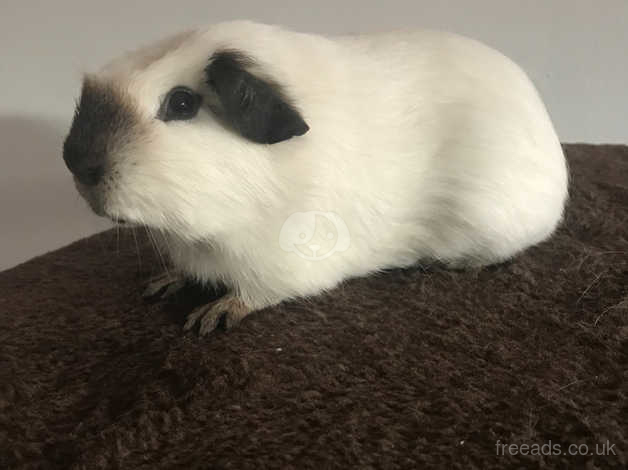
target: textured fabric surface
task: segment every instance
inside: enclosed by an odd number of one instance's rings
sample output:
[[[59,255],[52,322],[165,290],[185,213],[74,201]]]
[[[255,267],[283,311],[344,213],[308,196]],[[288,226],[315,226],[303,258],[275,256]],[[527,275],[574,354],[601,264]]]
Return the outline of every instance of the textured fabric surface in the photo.
[[[573,179],[566,220],[555,237],[505,264],[480,270],[408,269],[351,281],[330,293],[307,301],[292,302],[248,316],[238,329],[201,338],[181,330],[187,312],[202,299],[192,286],[170,302],[144,302],[140,295],[147,278],[160,272],[160,261],[139,231],[137,244],[129,231],[108,231],[0,273],[0,468],[96,469],[213,468],[230,469],[387,468],[626,468],[628,459],[628,147],[569,145],[566,149]],[[610,443],[610,455],[512,456],[497,443],[504,444],[559,445],[565,453],[571,444],[586,444],[594,454]]]

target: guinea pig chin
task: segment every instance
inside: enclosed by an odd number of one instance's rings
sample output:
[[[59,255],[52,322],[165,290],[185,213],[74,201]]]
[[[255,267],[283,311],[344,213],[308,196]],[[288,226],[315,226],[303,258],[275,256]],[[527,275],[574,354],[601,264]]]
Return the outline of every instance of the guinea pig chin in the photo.
[[[115,220],[116,218],[110,214],[105,210],[106,200],[105,188],[102,188],[98,186],[88,186],[82,183],[75,177],[74,182],[76,188],[80,195],[85,199],[89,206],[95,214]]]

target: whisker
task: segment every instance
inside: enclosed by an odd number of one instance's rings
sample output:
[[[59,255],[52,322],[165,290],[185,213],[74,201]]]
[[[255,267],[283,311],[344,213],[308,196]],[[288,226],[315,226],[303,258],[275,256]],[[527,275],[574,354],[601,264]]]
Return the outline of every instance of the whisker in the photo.
[[[131,227],[131,231],[135,244],[138,261],[138,268],[141,273],[142,270],[142,265],[141,256],[140,252],[139,245],[136,234],[136,227]]]
[[[118,220],[116,216],[115,220],[116,226],[116,256],[119,257],[120,253],[120,246],[119,242],[120,238],[120,225]]]
[[[159,248],[157,241],[150,227],[146,226],[146,229],[148,234],[151,239],[154,248],[157,253],[161,263],[164,270],[168,275],[170,274],[168,269],[164,258],[160,249]]]

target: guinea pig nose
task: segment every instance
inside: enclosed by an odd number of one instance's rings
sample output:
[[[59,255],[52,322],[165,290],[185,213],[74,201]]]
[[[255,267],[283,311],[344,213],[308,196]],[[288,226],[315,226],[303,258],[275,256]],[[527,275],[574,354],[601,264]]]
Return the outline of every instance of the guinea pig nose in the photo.
[[[94,165],[92,166],[86,166],[79,169],[74,173],[79,182],[87,186],[94,186],[98,184],[102,178],[104,170],[102,165]]]
[[[79,182],[87,186],[96,186],[101,180],[104,173],[104,159],[97,153],[90,153],[67,143],[64,146],[63,158],[68,168],[75,176]]]

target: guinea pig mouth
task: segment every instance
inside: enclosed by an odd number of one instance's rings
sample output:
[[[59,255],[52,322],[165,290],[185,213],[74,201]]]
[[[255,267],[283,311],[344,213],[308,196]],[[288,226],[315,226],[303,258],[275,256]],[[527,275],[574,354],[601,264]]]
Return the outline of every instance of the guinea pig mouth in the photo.
[[[92,211],[98,216],[107,218],[116,224],[123,225],[135,225],[132,219],[126,219],[112,213],[105,208],[106,193],[104,188],[87,186],[81,183],[75,178],[74,180],[76,189],[82,197],[88,204]]]
[[[91,209],[96,215],[110,219],[113,222],[117,224],[126,224],[128,220],[110,214],[105,208],[105,195],[102,188],[94,188],[86,186],[81,183],[75,178],[75,185],[78,192],[88,204]]]
[[[104,210],[104,205],[102,196],[99,192],[92,190],[79,182],[75,178],[74,182],[76,188],[79,193],[88,204],[92,210],[96,215],[104,217],[108,217]]]

